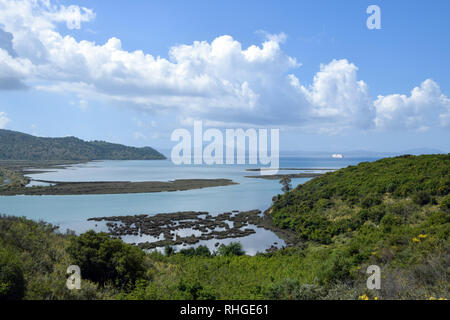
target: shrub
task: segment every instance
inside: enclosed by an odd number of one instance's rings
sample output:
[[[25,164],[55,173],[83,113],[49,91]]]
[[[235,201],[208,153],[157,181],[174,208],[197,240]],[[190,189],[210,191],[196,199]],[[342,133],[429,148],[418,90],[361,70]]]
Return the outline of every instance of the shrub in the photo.
[[[295,279],[283,279],[272,286],[268,291],[267,295],[269,299],[284,300],[316,300],[320,298],[323,293],[322,290],[315,285],[311,284],[302,284],[299,280]]]
[[[367,195],[361,200],[361,206],[364,208],[369,208],[378,205],[382,202],[381,196],[377,194],[373,193],[371,193]]]
[[[430,203],[431,199],[430,195],[426,192],[424,191],[420,191],[416,193],[412,196],[412,201],[418,205],[422,206],[427,204]]]
[[[168,257],[174,254],[175,254],[176,251],[175,248],[169,245],[168,245],[164,247],[164,254]]]
[[[182,255],[191,257],[195,256],[210,257],[211,255],[211,253],[207,246],[202,245],[196,248],[182,249],[178,252]]]
[[[77,237],[72,238],[67,249],[74,263],[81,268],[82,277],[103,285],[108,282],[112,282],[116,287],[125,287],[129,285],[133,285],[136,279],[144,276],[145,269],[144,262],[145,253],[141,249],[125,243],[118,239],[112,239],[107,233],[96,233],[92,230]]]
[[[322,284],[330,284],[340,282],[344,282],[351,279],[351,272],[350,270],[352,266],[351,262],[348,256],[344,252],[340,252],[335,250],[327,260],[325,265],[319,273],[319,279]]]
[[[193,300],[215,300],[215,297],[211,290],[205,289],[204,286],[197,281],[182,280],[178,285],[177,289],[183,293],[184,299]]]
[[[380,224],[384,232],[389,232],[391,231],[393,227],[400,225],[401,225],[402,221],[402,219],[398,216],[391,213],[388,213],[382,218]]]
[[[240,256],[245,255],[245,252],[242,247],[242,244],[237,242],[233,242],[228,245],[224,245],[222,244],[219,248],[217,252],[218,255],[225,256]]]
[[[23,272],[18,257],[10,250],[0,247],[0,300],[20,300],[24,297],[25,291],[25,282]]]
[[[450,210],[450,194],[447,195],[441,199],[440,204],[439,204],[441,209],[446,210]]]

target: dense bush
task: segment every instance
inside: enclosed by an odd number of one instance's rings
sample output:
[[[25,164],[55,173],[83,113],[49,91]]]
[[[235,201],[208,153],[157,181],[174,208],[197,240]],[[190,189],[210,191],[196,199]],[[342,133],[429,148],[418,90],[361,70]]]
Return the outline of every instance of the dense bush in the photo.
[[[242,244],[238,242],[233,242],[228,245],[226,245],[222,244],[218,249],[217,254],[223,256],[241,256],[245,254],[245,252],[242,247]]]
[[[202,245],[196,248],[181,249],[179,252],[181,254],[185,256],[192,257],[196,256],[209,257],[211,256],[211,253],[207,246]]]
[[[442,200],[440,202],[440,206],[442,210],[450,210],[450,194],[442,198]]]
[[[23,273],[20,262],[18,258],[12,251],[5,248],[4,249],[0,242],[0,300],[18,300],[23,298],[25,293],[25,281]]]
[[[412,196],[412,198],[413,202],[417,204],[422,206],[427,204],[430,203],[431,199],[431,197],[429,193],[425,191],[420,191],[416,193]]]
[[[309,284],[303,284],[298,280],[294,280],[288,278],[276,283],[269,289],[267,294],[268,298],[278,300],[316,300],[320,298],[323,294],[323,289],[320,289],[318,286]]]
[[[134,284],[137,279],[143,278],[146,269],[144,262],[145,253],[140,249],[125,243],[118,239],[112,239],[107,233],[96,233],[93,231],[89,231],[78,237],[73,237],[66,251],[69,253],[73,263],[81,268],[82,277],[101,284],[102,285],[109,282],[118,287],[123,288]]]

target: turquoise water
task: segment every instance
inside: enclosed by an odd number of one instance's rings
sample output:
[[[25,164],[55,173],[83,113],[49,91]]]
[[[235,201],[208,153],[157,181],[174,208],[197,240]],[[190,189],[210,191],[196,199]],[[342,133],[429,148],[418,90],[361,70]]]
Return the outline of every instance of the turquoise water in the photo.
[[[249,172],[245,170],[256,166],[176,166],[167,160],[156,161],[99,161],[76,165],[63,169],[58,169],[48,173],[29,175],[33,179],[56,181],[161,181],[196,178],[204,179],[225,178],[239,183],[238,185],[174,192],[138,194],[60,196],[24,196],[0,197],[0,213],[26,217],[36,220],[43,220],[60,226],[61,230],[70,229],[80,233],[93,228],[99,231],[105,228],[86,221],[89,218],[96,217],[167,213],[181,211],[207,211],[213,215],[234,210],[242,211],[255,209],[266,210],[271,204],[273,196],[281,193],[278,181],[245,178],[246,175],[257,175],[259,172]],[[355,159],[281,158],[280,168],[340,168],[375,159]],[[275,242],[284,245],[283,241],[267,230],[257,230],[257,234],[239,239],[248,252],[263,251]],[[293,179],[293,186],[304,183],[310,179]],[[211,247],[216,243],[205,243]]]

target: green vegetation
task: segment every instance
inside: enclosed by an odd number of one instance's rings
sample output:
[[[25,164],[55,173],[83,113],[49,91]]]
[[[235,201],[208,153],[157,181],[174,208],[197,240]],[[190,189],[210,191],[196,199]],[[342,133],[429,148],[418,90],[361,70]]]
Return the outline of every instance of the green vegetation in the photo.
[[[75,137],[57,138],[42,138],[18,132],[0,129],[0,159],[3,160],[92,160],[145,160],[166,159],[163,155],[157,151],[149,147],[140,148],[130,147],[118,144],[109,143],[102,141],[96,141],[86,142]]]
[[[29,179],[18,173],[14,171],[3,168],[0,167],[0,191],[12,190],[24,188],[29,182]]]
[[[116,287],[122,288],[126,288],[133,285],[138,278],[141,278],[145,275],[144,252],[138,248],[126,244],[120,240],[116,239],[111,239],[109,235],[105,233],[96,234],[92,230],[80,236],[71,240],[67,250],[74,264],[79,266],[83,272],[83,277],[99,284],[103,286],[109,282]]]
[[[217,252],[218,255],[223,256],[241,256],[245,255],[245,251],[243,249],[241,244],[237,242],[233,242],[228,245],[224,245],[222,244],[219,248]]]
[[[25,289],[25,281],[21,267],[20,263],[17,257],[11,249],[5,248],[0,248],[0,300],[8,299],[13,300],[19,300],[24,297]]]
[[[424,222],[432,216],[442,214],[435,211],[439,202],[444,201],[444,197],[448,195],[450,190],[450,155],[417,156],[408,156],[383,159],[373,163],[364,163],[324,175],[298,187],[287,195],[279,195],[272,208],[272,216],[276,225],[296,231],[301,239],[314,241],[324,244],[330,244],[335,242],[336,238],[369,226],[384,226],[391,231],[393,222],[400,226],[406,224],[416,226]]]
[[[54,227],[43,222],[36,222],[21,218],[2,216],[0,220],[0,300],[21,298],[30,300],[41,299],[102,299],[107,297],[99,286],[87,280],[83,281],[83,288],[79,291],[68,291],[65,285],[67,267],[72,263],[67,250],[69,235],[57,233]]]
[[[51,299],[372,299],[412,299],[449,298],[450,230],[449,155],[387,158],[373,163],[365,163],[327,174],[276,198],[270,212],[276,225],[296,231],[299,240],[296,246],[251,257],[244,254],[241,246],[237,243],[219,247],[216,252],[211,252],[205,247],[183,249],[178,252],[167,246],[164,254],[156,252],[148,253],[103,234],[88,233],[78,236],[58,233],[52,226],[20,218],[2,217],[0,223],[0,298]],[[70,291],[65,288],[66,268],[72,264],[80,264],[83,279],[81,291]],[[380,265],[382,274],[381,290],[368,290],[366,286],[368,265]]]
[[[196,248],[180,249],[179,253],[189,257],[197,256],[210,257],[211,253],[208,247],[202,245]],[[165,250],[165,255],[170,255],[175,253],[175,251],[171,246],[165,248],[171,248],[173,249],[166,249],[169,250],[169,254]]]

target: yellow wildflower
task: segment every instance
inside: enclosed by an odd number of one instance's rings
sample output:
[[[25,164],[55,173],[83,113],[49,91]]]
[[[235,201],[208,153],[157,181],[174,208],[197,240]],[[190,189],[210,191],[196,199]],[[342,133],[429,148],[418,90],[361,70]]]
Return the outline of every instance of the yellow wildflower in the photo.
[[[421,239],[423,239],[427,238],[427,235],[426,234],[420,234],[417,236]]]
[[[420,241],[421,240],[416,237],[414,237],[413,240],[413,242],[417,243],[420,242]]]

